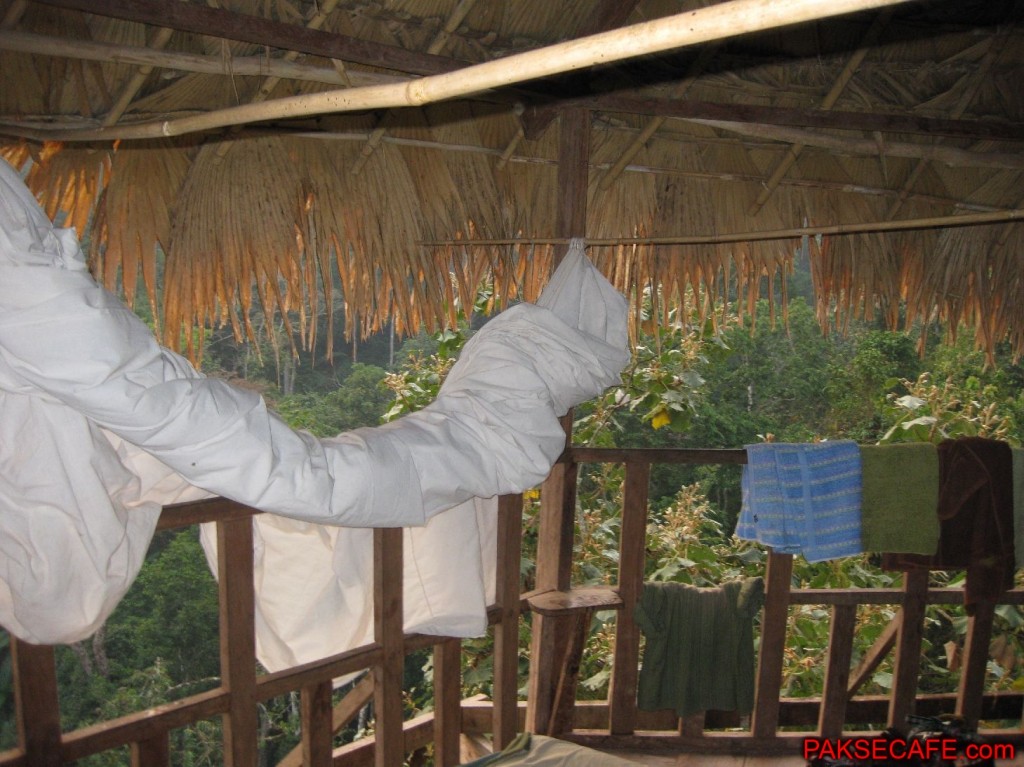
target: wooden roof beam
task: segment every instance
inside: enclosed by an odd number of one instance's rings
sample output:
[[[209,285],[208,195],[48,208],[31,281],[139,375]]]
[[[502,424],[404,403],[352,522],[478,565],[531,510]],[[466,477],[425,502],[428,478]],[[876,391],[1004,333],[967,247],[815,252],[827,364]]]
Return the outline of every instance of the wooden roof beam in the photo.
[[[941,136],[982,140],[1024,142],[1024,123],[936,118],[905,114],[836,111],[762,106],[750,104],[708,102],[662,98],[646,99],[607,95],[566,101],[598,111],[656,115],[660,118],[674,118],[686,121],[716,120],[788,127]],[[651,137],[642,131],[645,141]]]
[[[33,0],[42,4],[209,36],[244,42],[419,75],[430,75],[450,72],[471,63],[370,42],[347,36],[210,7],[194,3],[168,2],[161,0]]]
[[[885,10],[876,17],[865,34],[858,49],[851,56],[839,77],[821,103],[821,109],[829,111],[835,103],[872,46],[876,43],[882,32],[888,25],[891,19],[891,11]],[[759,195],[748,211],[748,215],[754,216],[760,211],[782,179],[796,161],[803,149],[801,144],[793,144],[787,151],[783,157],[776,165]]]
[[[119,139],[141,139],[174,136],[254,122],[404,106],[420,106],[445,100],[475,96],[482,92],[594,66],[733,37],[744,34],[881,7],[903,4],[910,0],[792,0],[782,5],[773,0],[733,0],[690,12],[682,13],[466,67],[460,70],[389,85],[347,89],[282,98],[259,105],[245,104],[196,115],[118,129],[117,134],[108,129],[69,131],[24,130],[18,123],[2,126],[5,133],[32,138],[45,134],[49,140],[101,141]],[[45,0],[49,2],[80,2],[76,0]]]
[[[985,42],[988,48],[978,68],[972,76],[969,83],[962,91],[957,103],[951,113],[952,118],[960,118],[976,95],[978,90],[997,60],[1012,25],[1001,30],[999,34],[989,37]],[[899,197],[892,205],[887,213],[887,218],[892,219],[896,216],[906,200],[908,195],[930,162],[927,158],[921,158],[917,162],[902,186]]]

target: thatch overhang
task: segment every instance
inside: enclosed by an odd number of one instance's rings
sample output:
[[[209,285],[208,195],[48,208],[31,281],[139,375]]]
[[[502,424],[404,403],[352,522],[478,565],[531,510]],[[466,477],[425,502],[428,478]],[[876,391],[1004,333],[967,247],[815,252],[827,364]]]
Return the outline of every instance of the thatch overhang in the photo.
[[[72,223],[88,243],[95,274],[134,301],[140,283],[161,319],[165,341],[175,346],[183,327],[229,322],[244,336],[253,302],[294,319],[293,335],[312,344],[316,315],[341,293],[348,332],[371,333],[393,318],[398,333],[437,327],[490,276],[499,301],[535,297],[568,233],[560,230],[559,131],[565,109],[587,109],[589,165],[585,232],[592,258],[617,285],[634,296],[660,285],[660,311],[679,304],[751,311],[758,296],[777,287],[800,254],[809,256],[823,322],[880,314],[894,326],[924,320],[970,325],[986,350],[1007,339],[1018,354],[1024,349],[1024,35],[1020,0],[708,2],[687,0],[234,0],[209,4],[195,0],[0,0],[0,154],[27,171],[27,180],[51,214]],[[164,293],[155,295],[161,262]]]

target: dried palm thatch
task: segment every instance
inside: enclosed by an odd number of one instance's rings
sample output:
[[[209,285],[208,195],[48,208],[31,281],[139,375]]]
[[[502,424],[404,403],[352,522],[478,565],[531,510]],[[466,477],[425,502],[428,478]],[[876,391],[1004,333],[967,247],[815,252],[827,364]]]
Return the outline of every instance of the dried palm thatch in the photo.
[[[569,235],[583,234],[597,265],[634,300],[638,318],[667,317],[675,307],[718,322],[725,310],[752,316],[762,295],[785,310],[786,279],[798,257],[809,259],[823,326],[845,328],[853,317],[880,318],[892,326],[940,320],[953,332],[966,322],[986,350],[1007,338],[1019,354],[1024,347],[1024,303],[1020,297],[1024,98],[1018,88],[1024,56],[1015,5],[1007,0],[914,5],[718,42],[708,46],[416,108],[328,114],[152,141],[45,142],[48,131],[107,130],[329,90],[341,83],[445,72],[617,26],[716,4],[657,0],[488,3],[448,0],[235,2],[221,12],[191,1],[179,17],[143,17],[139,7],[103,0],[104,16],[74,0],[2,1],[4,28],[46,37],[38,53],[8,50],[0,28],[0,154],[27,173],[27,180],[52,215],[80,230],[98,278],[133,301],[140,278],[166,343],[200,354],[195,327],[228,323],[239,338],[254,335],[254,306],[283,324],[290,344],[332,348],[334,306],[341,306],[345,335],[375,333],[391,321],[400,334],[454,322],[458,306],[471,304],[481,281],[493,280],[495,305],[536,297]],[[586,214],[585,231],[565,231],[556,213],[567,199],[558,185],[560,106],[582,104],[591,111],[588,192],[569,202]],[[84,59],[61,49],[61,39],[100,43],[110,59]],[[138,51],[162,56],[149,69],[125,65],[121,56]],[[269,75],[269,64],[304,66],[299,80]],[[959,215],[986,216],[984,226],[959,226]],[[253,74],[251,62],[263,56],[268,75]],[[327,316],[326,339],[317,337],[319,316]]]

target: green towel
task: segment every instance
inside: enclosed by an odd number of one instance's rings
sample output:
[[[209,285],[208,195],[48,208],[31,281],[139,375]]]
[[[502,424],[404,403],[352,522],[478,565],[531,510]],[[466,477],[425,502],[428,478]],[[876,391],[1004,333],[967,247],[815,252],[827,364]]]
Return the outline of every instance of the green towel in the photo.
[[[862,544],[864,551],[893,553],[936,554],[939,536],[939,522],[937,514],[939,474],[938,457],[935,445],[928,443],[899,443],[861,447],[862,481]]]

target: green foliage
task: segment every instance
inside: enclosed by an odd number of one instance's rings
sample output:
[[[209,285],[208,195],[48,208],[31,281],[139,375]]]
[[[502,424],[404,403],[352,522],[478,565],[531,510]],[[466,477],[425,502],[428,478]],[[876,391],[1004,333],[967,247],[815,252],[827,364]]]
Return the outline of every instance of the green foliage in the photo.
[[[916,381],[900,381],[907,393],[901,396],[894,393],[888,395],[883,413],[889,428],[880,439],[881,443],[902,442],[935,442],[958,437],[984,437],[1018,443],[1012,416],[1006,412],[997,388],[993,385],[982,385],[978,377],[968,377],[964,383],[958,385],[951,377],[941,385],[934,384],[929,373],[922,373]]]
[[[381,413],[392,400],[385,383],[388,375],[383,368],[356,362],[347,377],[327,392],[307,392],[283,396],[272,400],[273,407],[292,427],[306,430],[320,437],[334,436],[341,432],[364,426],[372,426],[380,423]]]

